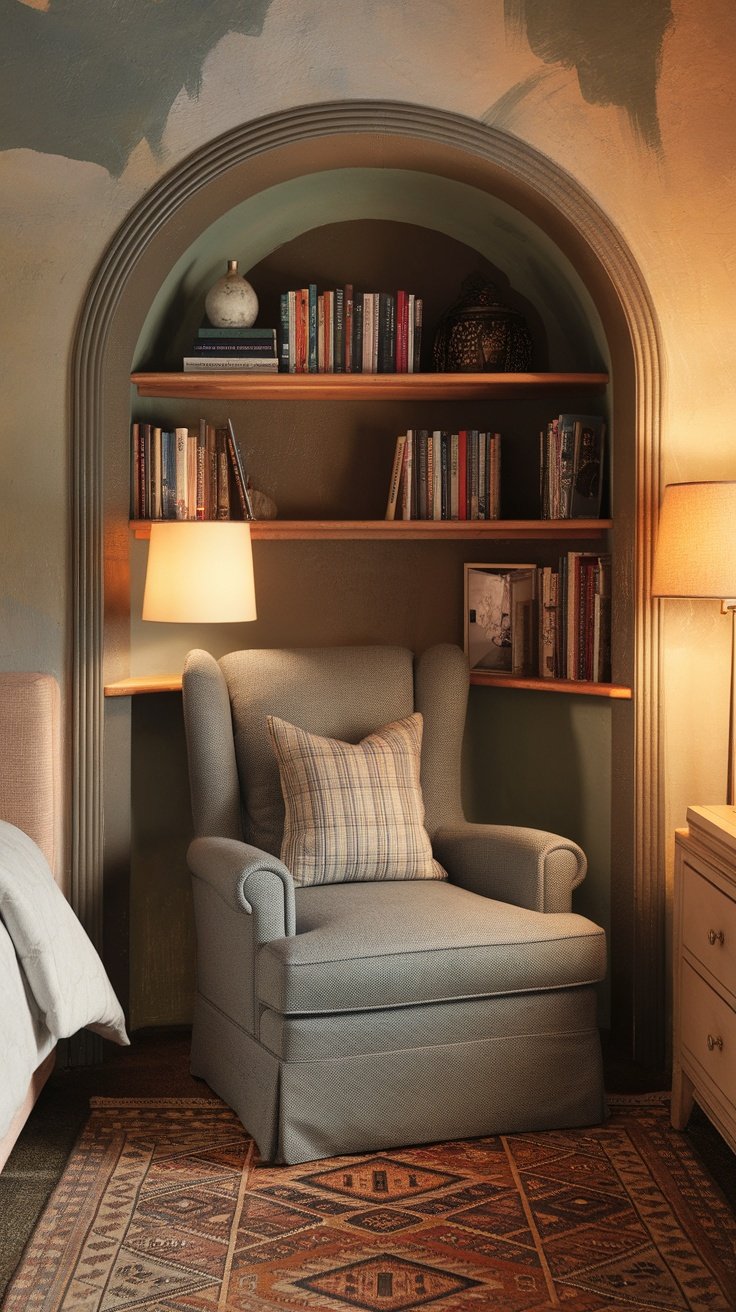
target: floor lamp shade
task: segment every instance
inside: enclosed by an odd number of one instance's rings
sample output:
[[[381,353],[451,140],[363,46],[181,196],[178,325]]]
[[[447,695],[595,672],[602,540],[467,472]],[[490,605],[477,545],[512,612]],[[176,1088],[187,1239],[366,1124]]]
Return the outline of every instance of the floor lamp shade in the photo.
[[[240,521],[204,522],[153,522],[151,530],[142,615],[142,619],[173,623],[202,623],[245,622],[257,619],[251,542],[249,523]]]
[[[661,507],[651,593],[656,596],[687,597],[723,599],[736,596],[736,481],[674,483],[665,487]]]

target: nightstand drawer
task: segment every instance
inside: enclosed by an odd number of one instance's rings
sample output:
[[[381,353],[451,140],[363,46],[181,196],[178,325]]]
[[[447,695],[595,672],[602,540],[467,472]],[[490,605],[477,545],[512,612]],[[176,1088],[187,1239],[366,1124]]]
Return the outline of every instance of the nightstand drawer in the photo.
[[[683,862],[682,917],[682,933],[683,947],[703,964],[712,975],[736,997],[736,903],[707,880],[689,861]]]
[[[736,1014],[720,996],[687,964],[683,963],[681,979],[681,1042],[683,1050],[690,1055],[732,1104],[736,1096]]]

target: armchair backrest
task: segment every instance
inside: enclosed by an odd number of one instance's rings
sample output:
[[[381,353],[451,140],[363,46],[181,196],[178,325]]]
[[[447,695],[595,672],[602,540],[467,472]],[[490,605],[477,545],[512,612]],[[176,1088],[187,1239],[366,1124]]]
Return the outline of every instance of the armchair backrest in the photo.
[[[423,716],[422,783],[429,835],[440,825],[461,819],[460,768],[468,684],[467,662],[460,648],[444,644],[430,649],[417,659],[408,649],[386,646],[237,651],[217,661],[202,650],[190,652],[185,663],[183,689],[194,827],[196,835],[240,838],[276,855],[280,852],[284,814],[278,768],[269,740],[265,716],[272,713],[311,732],[355,743],[384,724],[420,710]]]

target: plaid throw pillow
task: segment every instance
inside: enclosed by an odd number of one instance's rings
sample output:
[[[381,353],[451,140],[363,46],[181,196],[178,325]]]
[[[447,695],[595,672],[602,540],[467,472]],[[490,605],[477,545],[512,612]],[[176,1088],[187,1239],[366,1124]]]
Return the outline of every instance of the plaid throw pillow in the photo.
[[[279,768],[285,807],[285,825],[280,856],[299,886],[337,882],[447,878],[444,870],[433,858],[429,837],[424,826],[424,807],[420,784],[420,757],[423,723],[419,712],[382,727],[355,745],[312,734],[276,717],[266,717]]]

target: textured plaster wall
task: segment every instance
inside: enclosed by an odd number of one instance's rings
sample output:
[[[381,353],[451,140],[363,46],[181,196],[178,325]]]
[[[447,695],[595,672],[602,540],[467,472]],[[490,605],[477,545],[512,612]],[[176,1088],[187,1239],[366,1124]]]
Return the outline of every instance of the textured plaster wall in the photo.
[[[93,271],[112,234],[155,180],[194,148],[250,118],[301,103],[345,97],[423,102],[475,117],[523,138],[571,173],[611,216],[640,263],[660,317],[667,368],[663,479],[736,477],[736,382],[735,107],[731,79],[736,51],[736,17],[732,0],[640,0],[636,3],[550,5],[527,0],[333,0],[157,0],[0,0],[3,22],[0,134],[0,218],[2,275],[0,456],[3,479],[3,551],[0,560],[0,667],[49,669],[65,679],[68,668],[69,558],[69,453],[66,443],[67,370],[76,317]],[[667,778],[668,824],[681,823],[689,800],[721,800],[724,769],[727,629],[710,603],[670,603],[666,614]]]

